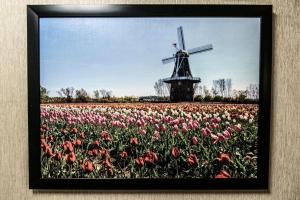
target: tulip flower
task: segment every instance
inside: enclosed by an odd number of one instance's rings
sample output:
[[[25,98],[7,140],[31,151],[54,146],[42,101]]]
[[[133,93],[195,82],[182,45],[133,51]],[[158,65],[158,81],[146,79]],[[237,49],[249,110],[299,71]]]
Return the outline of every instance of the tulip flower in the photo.
[[[94,167],[92,162],[90,161],[86,161],[82,166],[84,172],[89,174],[90,173],[94,170]]]
[[[64,150],[66,153],[73,152],[74,149],[72,143],[70,141],[66,141],[66,143],[65,141],[63,145],[62,145]]]
[[[74,143],[75,146],[77,147],[81,146],[82,143],[81,140],[77,139]]]
[[[241,130],[241,124],[237,124],[236,126],[235,124],[235,130],[238,132],[242,131]]]
[[[182,128],[182,132],[185,133],[189,132],[188,131],[188,130],[187,126],[183,126]]]
[[[143,157],[138,157],[140,158],[135,159],[135,164],[139,167],[143,167],[144,165],[144,161]]]
[[[55,154],[55,159],[59,161],[60,160],[62,159],[62,153],[59,152]]]
[[[74,152],[71,152],[68,156],[67,154],[67,159],[66,159],[68,164],[72,164],[76,161],[76,157]]]
[[[126,159],[128,157],[128,153],[125,151],[123,151],[120,155],[120,156],[122,159]]]
[[[230,164],[228,163],[232,162],[230,158],[229,154],[221,153],[219,157],[217,159],[218,161],[224,164]]]
[[[49,157],[52,157],[56,154],[53,154],[52,149],[51,150],[50,146],[47,146],[45,150],[45,152],[48,158]]]
[[[85,136],[84,132],[81,132],[80,134],[80,138],[83,139],[85,138]]]
[[[107,158],[101,163],[107,168],[112,168],[112,164],[110,162],[108,158]]]
[[[154,163],[158,161],[158,157],[156,153],[152,151],[149,151],[144,155],[144,159],[145,163],[149,164],[153,164],[151,165],[156,164]]]
[[[131,137],[130,142],[132,145],[137,145],[138,143],[138,139],[136,138],[132,138]]]
[[[229,173],[227,171],[223,170],[221,170],[215,177],[216,179],[220,179],[229,178],[231,177]]]
[[[198,143],[198,138],[195,136],[193,136],[192,139],[192,143],[193,145],[197,145]]]
[[[187,159],[187,163],[191,166],[194,167],[198,166],[198,159],[196,155],[192,154],[190,154]]]
[[[176,159],[180,156],[180,152],[178,148],[177,147],[173,147],[171,150],[171,153],[172,157]]]
[[[77,134],[78,131],[77,128],[73,128],[71,131],[71,133],[76,134]]]

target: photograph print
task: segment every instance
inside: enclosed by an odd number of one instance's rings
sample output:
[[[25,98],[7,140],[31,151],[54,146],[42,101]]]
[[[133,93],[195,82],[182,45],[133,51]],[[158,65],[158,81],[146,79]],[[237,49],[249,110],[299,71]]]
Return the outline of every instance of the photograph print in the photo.
[[[260,53],[261,19],[257,17],[220,17],[216,18],[204,17],[149,17],[115,18],[107,17],[45,18],[41,17],[39,21],[40,65],[40,145],[41,179],[48,179],[109,179],[113,178],[130,179],[180,178],[201,179],[256,179],[258,168],[258,142]]]

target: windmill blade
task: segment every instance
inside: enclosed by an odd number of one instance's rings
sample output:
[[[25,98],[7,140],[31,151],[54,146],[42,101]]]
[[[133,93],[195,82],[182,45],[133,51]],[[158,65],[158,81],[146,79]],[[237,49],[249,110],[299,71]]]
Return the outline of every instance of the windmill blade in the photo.
[[[176,61],[175,60],[175,57],[171,57],[163,59],[162,58],[162,63],[165,64],[172,62]]]
[[[188,52],[190,55],[206,51],[210,50],[214,49],[213,48],[212,44],[208,44],[210,45],[206,45],[204,46],[198,47],[188,50]]]
[[[178,41],[179,45],[179,49],[181,49],[185,50],[185,44],[184,39],[183,30],[182,26],[181,26],[177,28]]]

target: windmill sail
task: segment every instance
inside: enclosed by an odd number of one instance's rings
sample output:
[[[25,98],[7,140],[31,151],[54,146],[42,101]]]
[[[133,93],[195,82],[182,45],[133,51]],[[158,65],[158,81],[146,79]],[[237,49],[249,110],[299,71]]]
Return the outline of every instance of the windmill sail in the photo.
[[[185,45],[183,31],[182,27],[181,26],[177,28],[178,41],[179,45],[179,49],[185,50]]]
[[[188,52],[190,55],[206,51],[210,50],[214,49],[213,48],[212,44],[208,44],[210,45],[206,45],[204,46],[198,47],[188,50]]]
[[[162,58],[162,63],[165,64],[172,62],[176,61],[175,60],[175,57],[171,57],[163,59]]]

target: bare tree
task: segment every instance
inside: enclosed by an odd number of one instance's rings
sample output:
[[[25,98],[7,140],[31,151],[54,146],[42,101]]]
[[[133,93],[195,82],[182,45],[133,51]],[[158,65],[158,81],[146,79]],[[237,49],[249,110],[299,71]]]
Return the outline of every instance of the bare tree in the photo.
[[[195,84],[194,85],[194,94],[197,95],[203,96],[203,86],[197,83]]]
[[[107,93],[105,89],[100,89],[99,91],[101,94],[102,98],[106,98],[106,95]]]
[[[80,102],[87,102],[89,98],[87,91],[82,88],[80,90],[76,90],[75,95],[76,93],[76,100]]]
[[[226,81],[223,77],[223,79],[213,80],[213,90],[212,88],[213,93],[215,96],[218,95],[224,97],[228,97],[230,92],[231,92],[231,79],[226,79]]]
[[[210,91],[206,88],[208,87],[204,85],[203,88],[204,96],[211,96]]]
[[[65,88],[61,88],[59,92],[58,90],[57,92],[61,97],[65,97],[67,100],[67,102],[72,102],[73,95],[74,91],[74,88],[72,87],[69,87]]]
[[[226,87],[225,83],[225,79],[221,79],[219,80],[220,90],[221,96],[224,97],[225,95],[225,91]]]
[[[108,98],[108,99],[112,97],[112,91],[104,89],[99,89],[101,90],[94,90],[94,97],[97,99],[101,98],[100,97],[100,95],[101,93],[101,97],[104,98]]]
[[[211,90],[211,92],[213,96],[214,97],[219,95],[219,94],[218,90],[219,92],[218,88],[214,87],[212,87]]]
[[[49,91],[44,87],[40,86],[40,96],[41,102],[43,102],[48,98],[50,97],[48,96],[50,91]]]
[[[164,96],[164,97],[169,95],[170,88],[169,84],[168,84],[162,81],[164,80],[160,79],[156,82],[155,81],[154,87],[155,91],[158,96]]]
[[[226,79],[226,84],[225,82],[226,88],[226,95],[224,96],[229,97],[231,97],[232,83],[231,78],[227,78],[229,79]]]
[[[215,97],[217,95],[224,97],[225,96],[226,88],[225,79],[223,78],[224,79],[213,80],[213,90],[215,94],[214,93]]]
[[[248,98],[253,99],[258,99],[259,97],[259,88],[258,84],[251,84],[247,87],[248,93]]]
[[[93,91],[94,95],[94,96],[96,100],[100,99],[100,94],[99,90],[95,90]]]
[[[112,95],[112,91],[106,91],[106,96],[109,100],[110,99]]]

